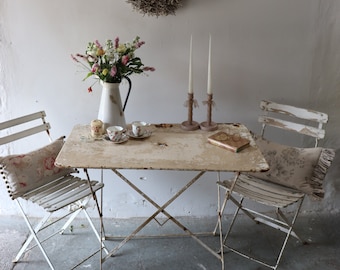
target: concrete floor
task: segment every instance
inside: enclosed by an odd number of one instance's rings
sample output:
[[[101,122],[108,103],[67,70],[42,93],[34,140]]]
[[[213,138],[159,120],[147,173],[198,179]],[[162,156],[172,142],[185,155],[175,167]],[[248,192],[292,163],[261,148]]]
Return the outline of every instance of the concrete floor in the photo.
[[[118,251],[115,257],[110,258],[102,265],[102,269],[131,270],[164,270],[183,269],[187,270],[194,269],[200,270],[221,269],[221,265],[215,256],[209,253],[194,240],[188,237],[178,237],[167,239],[135,239],[130,241]],[[296,230],[309,244],[304,246],[291,237],[282,259],[279,269],[295,270],[316,269],[329,270],[340,269],[340,215],[305,215],[300,216],[296,224]],[[46,242],[45,246],[56,269],[69,269],[81,259],[100,247],[87,224],[86,220],[77,219],[70,230],[64,235],[57,235]],[[49,269],[39,249],[35,248],[24,255],[21,262],[12,265],[11,261],[27,236],[27,230],[21,217],[0,216],[0,270],[30,270]],[[264,225],[256,225],[243,217],[239,222],[238,227],[231,239],[235,245],[242,248],[248,252],[259,254],[264,258],[273,258],[274,246],[281,239],[277,231],[263,232]],[[105,220],[106,234],[124,234],[131,231],[144,220],[138,219],[128,220]],[[231,252],[225,253],[226,269],[239,270],[252,270],[269,269],[247,260]],[[194,219],[184,218],[180,220],[193,231],[211,231],[214,226],[214,219]],[[151,222],[142,233],[148,234],[171,233],[181,232],[169,222],[161,228],[155,222]],[[99,255],[95,255],[76,269],[100,269],[99,262]],[[209,236],[201,238],[214,250],[218,250],[218,237]],[[108,248],[114,247],[118,241],[110,241],[106,242]]]

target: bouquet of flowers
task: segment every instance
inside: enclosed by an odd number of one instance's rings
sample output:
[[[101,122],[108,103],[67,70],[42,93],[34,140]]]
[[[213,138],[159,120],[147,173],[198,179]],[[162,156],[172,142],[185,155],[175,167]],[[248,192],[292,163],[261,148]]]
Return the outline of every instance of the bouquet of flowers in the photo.
[[[120,43],[118,36],[114,41],[110,40],[107,40],[104,46],[97,40],[94,42],[89,42],[85,54],[81,54],[71,55],[72,59],[83,66],[89,71],[84,80],[94,75],[98,79],[104,82],[115,83],[120,83],[123,78],[135,73],[139,74],[148,71],[153,71],[156,69],[148,66],[144,66],[140,58],[135,55],[135,51],[146,43],[144,41],[140,41],[140,37],[137,36],[132,43]],[[92,85],[87,90],[92,93]]]

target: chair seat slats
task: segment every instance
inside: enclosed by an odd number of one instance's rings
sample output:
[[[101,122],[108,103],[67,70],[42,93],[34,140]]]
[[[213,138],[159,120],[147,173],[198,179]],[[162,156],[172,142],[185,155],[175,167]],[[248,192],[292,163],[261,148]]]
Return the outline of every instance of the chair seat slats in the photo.
[[[67,187],[59,191],[49,194],[49,195],[46,199],[37,201],[37,203],[45,208],[45,207],[49,207],[49,205],[51,205],[60,201],[67,199],[71,196],[75,196],[79,193],[86,191],[88,195],[92,193],[91,192],[87,183],[82,181],[83,182],[76,183],[72,183]],[[91,185],[95,184],[97,182],[92,182]]]
[[[71,194],[67,194],[67,199],[64,199],[64,197],[60,197],[60,200],[51,205],[42,205],[42,207],[44,207],[46,211],[51,212],[57,211],[58,210],[62,208],[86,197],[90,195],[91,195],[88,188],[80,192],[78,191],[80,190],[73,190]],[[97,184],[93,186],[93,191],[95,192],[103,187],[103,184],[99,183],[95,183]]]
[[[67,179],[67,181],[65,181],[54,187],[50,189],[46,190],[42,196],[38,196],[41,198],[36,198],[35,202],[39,203],[37,204],[42,204],[47,202],[51,200],[50,198],[51,196],[55,197],[64,195],[66,193],[75,189],[84,188],[82,187],[88,188],[87,180],[83,180],[78,178],[73,178],[71,179]]]
[[[64,186],[65,186],[69,185],[69,181],[75,177],[68,175],[70,176],[60,178],[47,184],[37,188],[29,192],[25,193],[22,197],[27,200],[29,200],[33,202],[35,202],[40,199],[47,196],[51,193],[58,190]]]
[[[263,182],[259,179],[247,178],[246,177],[242,178],[240,177],[236,183],[234,187],[233,191],[245,197],[270,206],[274,205],[277,207],[285,207],[296,202],[301,199],[305,195],[301,193],[294,190],[277,188],[278,187],[267,182]],[[218,182],[219,185],[229,190],[231,189],[232,182],[227,180],[222,182]]]
[[[23,195],[23,198],[36,203],[42,207],[46,210],[52,212],[60,209],[85,197],[91,195],[91,191],[89,188],[88,181],[77,177],[71,176],[66,176],[68,177],[61,178],[28,193]],[[104,185],[96,181],[90,181],[93,191],[96,191],[104,186]]]

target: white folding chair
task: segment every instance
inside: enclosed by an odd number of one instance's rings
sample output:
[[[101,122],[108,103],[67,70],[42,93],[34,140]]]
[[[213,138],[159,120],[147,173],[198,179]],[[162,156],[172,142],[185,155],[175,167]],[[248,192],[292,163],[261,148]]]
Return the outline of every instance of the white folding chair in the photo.
[[[62,234],[71,224],[72,222],[80,212],[84,213],[99,243],[98,247],[102,247],[79,263],[74,268],[78,266],[97,253],[103,248],[107,251],[103,245],[100,237],[89,215],[86,210],[86,206],[90,199],[93,198],[99,211],[98,202],[94,193],[103,188],[103,184],[97,181],[84,180],[71,174],[78,171],[72,168],[62,169],[54,166],[54,161],[60,150],[64,142],[63,137],[52,142],[50,135],[50,124],[45,121],[46,112],[42,111],[0,123],[0,145],[4,145],[20,139],[35,135],[41,132],[46,132],[49,138],[49,143],[37,150],[23,154],[14,154],[0,157],[0,174],[4,181],[9,195],[17,204],[31,233],[13,261],[18,262],[24,253],[37,245],[43,254],[50,268],[54,270],[54,267],[42,244],[42,243],[58,233]],[[42,207],[47,212],[41,220],[33,229],[31,218],[26,214],[21,200],[27,200]],[[59,229],[43,239],[38,233],[62,219],[68,217],[67,222]],[[55,219],[50,219],[52,214],[68,206],[68,211]],[[30,245],[34,238],[36,245]]]
[[[306,195],[319,200],[323,198],[324,193],[322,182],[335,155],[334,150],[317,147],[318,140],[324,138],[325,132],[323,125],[327,123],[328,118],[326,114],[319,112],[276,103],[268,101],[262,101],[260,107],[265,114],[258,118],[262,126],[262,133],[256,140],[258,146],[264,155],[270,167],[269,171],[258,173],[237,173],[234,180],[218,181],[219,199],[222,200],[221,190],[225,191],[223,200],[219,202],[221,206],[220,213],[224,211],[228,201],[232,202],[236,207],[235,213],[223,240],[223,246],[228,250],[272,269],[277,269],[288,240],[292,236],[303,242],[293,229],[303,201]],[[244,249],[230,243],[232,232],[236,219],[241,212],[257,223],[265,224],[286,234],[276,257],[270,262],[266,259],[260,258]],[[268,126],[278,128],[281,132],[292,131],[315,139],[315,148],[300,148],[280,144],[264,139],[264,130],[268,134]],[[254,210],[256,204],[274,207],[276,213],[260,210]]]

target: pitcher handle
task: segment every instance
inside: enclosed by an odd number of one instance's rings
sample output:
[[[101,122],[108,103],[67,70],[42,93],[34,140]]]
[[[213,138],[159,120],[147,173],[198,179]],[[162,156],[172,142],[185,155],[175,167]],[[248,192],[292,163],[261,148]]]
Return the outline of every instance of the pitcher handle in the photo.
[[[130,77],[124,76],[124,78],[128,81],[129,85],[128,94],[127,92],[126,98],[124,102],[123,109],[123,111],[124,113],[127,103],[130,93],[132,87],[132,83],[130,79],[128,78]]]

